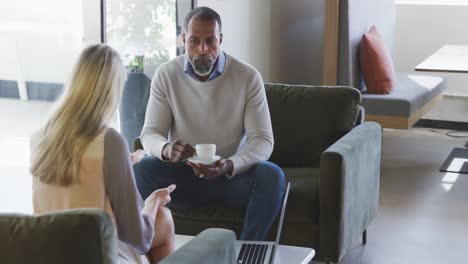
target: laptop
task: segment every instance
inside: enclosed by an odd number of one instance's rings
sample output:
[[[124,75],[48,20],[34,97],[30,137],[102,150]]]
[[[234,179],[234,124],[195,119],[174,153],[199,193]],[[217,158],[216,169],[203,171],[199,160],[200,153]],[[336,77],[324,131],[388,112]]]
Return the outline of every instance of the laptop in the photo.
[[[274,242],[270,241],[236,241],[236,251],[238,256],[237,261],[238,264],[270,264],[274,262],[275,255],[277,247],[279,243],[286,207],[289,192],[290,188],[290,183],[288,183],[286,191],[284,195],[279,223],[277,231],[276,239]]]

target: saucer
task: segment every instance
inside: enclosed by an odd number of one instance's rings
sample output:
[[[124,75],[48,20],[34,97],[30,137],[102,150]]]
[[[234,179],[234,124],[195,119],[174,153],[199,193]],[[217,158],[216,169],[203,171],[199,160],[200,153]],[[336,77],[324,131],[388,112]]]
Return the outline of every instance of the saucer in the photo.
[[[186,159],[190,162],[198,164],[210,165],[222,158],[216,154],[211,160],[204,160],[200,159],[196,156]]]

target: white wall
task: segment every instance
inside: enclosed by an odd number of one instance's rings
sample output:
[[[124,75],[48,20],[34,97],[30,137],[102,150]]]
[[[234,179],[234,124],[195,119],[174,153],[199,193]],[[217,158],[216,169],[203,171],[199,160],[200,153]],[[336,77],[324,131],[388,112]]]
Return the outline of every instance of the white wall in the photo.
[[[222,49],[228,53],[250,64],[259,70],[265,82],[276,82],[302,84],[316,84],[321,83],[322,47],[324,0],[291,0],[287,1],[281,0],[240,0],[236,1],[228,0],[198,0],[198,6],[209,6],[218,12],[222,18],[224,39]]]
[[[280,19],[280,26],[278,31],[275,36],[280,43],[279,52],[280,56],[279,65],[279,82],[291,84],[302,84],[317,85],[322,83],[323,38],[325,23],[324,15],[325,11],[325,0],[297,0],[291,1],[277,0],[279,13],[275,16]]]
[[[467,21],[468,13],[468,5],[412,4],[397,4],[397,11],[396,40],[396,54],[395,64],[397,71],[413,71],[414,67],[441,47],[446,44],[451,44],[468,45],[468,25]],[[453,121],[468,122],[468,74],[448,73],[426,73],[429,74],[443,76],[448,78],[448,89],[442,102],[427,114],[424,118]]]

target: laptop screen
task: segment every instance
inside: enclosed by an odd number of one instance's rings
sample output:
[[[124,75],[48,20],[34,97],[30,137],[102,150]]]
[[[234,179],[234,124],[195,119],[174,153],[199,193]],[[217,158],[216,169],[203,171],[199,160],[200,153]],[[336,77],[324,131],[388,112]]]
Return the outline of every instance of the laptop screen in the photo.
[[[280,237],[283,224],[284,216],[285,216],[286,206],[288,198],[290,187],[291,183],[289,181],[287,187],[286,191],[284,195],[282,207],[279,223],[275,243],[276,247],[279,243]]]

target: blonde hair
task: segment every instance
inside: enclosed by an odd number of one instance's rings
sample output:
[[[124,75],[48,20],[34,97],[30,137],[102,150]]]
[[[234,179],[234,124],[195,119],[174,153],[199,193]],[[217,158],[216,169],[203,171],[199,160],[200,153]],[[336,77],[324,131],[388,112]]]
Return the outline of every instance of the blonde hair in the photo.
[[[44,183],[66,186],[76,182],[82,156],[90,142],[101,133],[117,108],[121,98],[126,77],[126,72],[122,62],[117,52],[109,46],[102,44],[97,44],[90,46],[83,50],[75,66],[70,83],[60,103],[48,120],[44,128],[44,134],[36,148],[33,155],[31,170],[32,175],[39,178]]]

